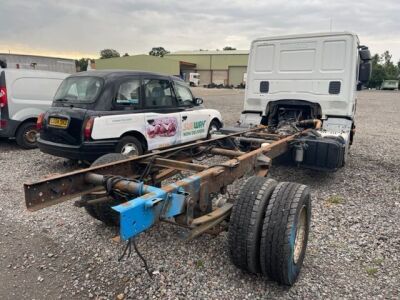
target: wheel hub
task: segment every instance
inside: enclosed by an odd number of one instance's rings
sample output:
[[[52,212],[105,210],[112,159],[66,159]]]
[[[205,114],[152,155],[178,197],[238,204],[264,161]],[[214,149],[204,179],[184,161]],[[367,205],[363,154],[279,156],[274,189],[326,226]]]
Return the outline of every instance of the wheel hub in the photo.
[[[139,155],[139,152],[136,146],[132,143],[127,143],[129,144],[124,145],[121,150],[121,154],[126,155]]]
[[[30,143],[35,143],[36,141],[36,137],[37,131],[35,129],[31,129],[25,132],[25,139]]]
[[[307,217],[307,212],[305,206],[303,206],[300,211],[297,224],[295,241],[294,248],[294,253],[293,260],[295,264],[297,264],[303,252],[304,245],[304,241],[306,237]]]

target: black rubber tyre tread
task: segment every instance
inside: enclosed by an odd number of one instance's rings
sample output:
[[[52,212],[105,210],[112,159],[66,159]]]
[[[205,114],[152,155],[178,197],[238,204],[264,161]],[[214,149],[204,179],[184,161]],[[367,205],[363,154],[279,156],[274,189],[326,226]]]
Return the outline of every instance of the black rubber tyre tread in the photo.
[[[144,148],[142,144],[137,138],[133,136],[128,135],[123,137],[122,137],[118,143],[115,150],[118,154],[121,154],[121,151],[124,145],[128,143],[134,143],[138,149],[139,155],[142,155],[144,151],[143,150]]]
[[[30,127],[35,127],[36,129],[36,124],[33,122],[25,122],[27,123],[23,123],[18,129],[16,133],[16,142],[21,148],[26,149],[32,149],[37,148],[37,147],[36,143],[33,144],[27,141],[26,141],[24,132]]]
[[[259,252],[261,234],[265,212],[269,199],[277,184],[276,180],[259,177],[254,176],[249,178],[244,184],[240,190],[239,195],[233,206],[230,222],[228,237],[231,261],[238,267],[256,274],[261,271],[259,260],[260,255]]]
[[[109,226],[119,226],[119,214],[110,208],[115,205],[120,204],[120,201],[116,200],[112,200],[111,202],[105,203],[100,203],[95,205],[85,206],[85,209],[88,214],[94,218],[101,221]],[[125,159],[127,157],[119,153],[110,153],[102,156],[93,162],[91,166],[96,166]],[[82,195],[81,198],[83,200],[87,200],[96,198],[93,194]]]
[[[311,216],[311,205],[310,192],[308,187],[297,183],[287,182],[281,182],[276,187],[270,199],[265,215],[262,231],[260,250],[260,261],[262,273],[278,283],[291,286],[295,283],[301,268],[304,258],[306,250]],[[306,232],[301,255],[297,264],[294,264],[293,258],[294,246],[295,228],[297,227],[298,217],[303,205],[307,211],[307,219]]]

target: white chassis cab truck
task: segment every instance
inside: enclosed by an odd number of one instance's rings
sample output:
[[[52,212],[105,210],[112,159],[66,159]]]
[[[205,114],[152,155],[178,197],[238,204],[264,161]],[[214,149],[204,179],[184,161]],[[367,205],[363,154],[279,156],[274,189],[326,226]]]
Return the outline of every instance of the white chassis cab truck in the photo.
[[[189,73],[189,82],[190,86],[195,86],[193,87],[197,86],[196,87],[200,85],[200,74],[198,73]]]
[[[369,80],[371,69],[371,56],[367,47],[360,45],[357,35],[347,32],[333,32],[329,33],[308,34],[263,38],[256,39],[252,42],[247,71],[247,83],[245,93],[244,109],[241,115],[240,122],[241,127],[254,126],[260,124],[268,126],[271,130],[281,134],[293,134],[301,128],[310,126],[310,133],[293,145],[292,158],[298,165],[321,170],[335,170],[343,165],[355,132],[356,90],[361,89],[361,85]]]

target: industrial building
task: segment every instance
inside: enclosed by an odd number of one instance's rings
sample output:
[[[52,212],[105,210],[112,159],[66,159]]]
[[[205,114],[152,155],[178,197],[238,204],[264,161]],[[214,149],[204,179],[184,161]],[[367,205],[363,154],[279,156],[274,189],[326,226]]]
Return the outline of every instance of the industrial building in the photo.
[[[119,57],[104,59],[97,59],[95,62],[95,68],[99,70],[104,69],[119,69],[138,70],[154,72],[171,75],[179,76],[180,72],[180,62],[178,61],[142,54],[144,55],[139,55]]]
[[[249,51],[230,50],[228,51],[192,51],[176,52],[168,54],[164,57],[158,57],[147,55],[138,55],[105,59],[98,59],[95,63],[96,69],[123,69],[140,70],[156,72],[188,78],[189,73],[200,73],[200,85],[205,85],[211,83],[237,86],[244,82],[244,74],[246,73]]]
[[[212,83],[220,84],[238,85],[244,81],[244,74],[246,73],[248,60],[249,51],[237,50],[229,50],[227,51],[193,51],[177,52],[166,55],[166,58],[192,64],[193,65],[182,68],[180,73],[195,72],[200,74],[200,85]]]
[[[14,54],[0,53],[0,60],[6,63],[7,67],[13,69],[27,69],[42,70],[59,72],[70,73],[75,73],[76,71],[75,61],[72,59],[61,58],[30,55]]]

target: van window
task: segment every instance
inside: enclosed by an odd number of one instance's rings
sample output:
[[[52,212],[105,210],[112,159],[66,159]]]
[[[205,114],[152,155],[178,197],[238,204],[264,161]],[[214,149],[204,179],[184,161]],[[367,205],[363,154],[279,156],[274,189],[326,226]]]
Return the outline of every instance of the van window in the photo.
[[[57,89],[60,85],[63,79],[49,78],[20,78],[15,80],[12,86],[12,94],[14,99],[23,100],[39,100],[50,101],[52,100]]]
[[[78,76],[76,77],[68,77],[63,81],[54,98],[54,101],[59,101],[77,103],[77,102],[90,103],[95,101],[101,90],[103,85],[103,80],[97,77],[83,76]]]
[[[143,81],[145,97],[146,98],[145,103],[146,107],[175,107],[176,103],[172,96],[171,85],[170,81],[166,80],[154,79],[146,79]]]
[[[140,99],[140,80],[138,79],[130,79],[126,81],[121,83],[118,89],[117,94],[115,98],[115,105],[117,106],[121,106],[133,108],[137,108],[141,106]]]
[[[179,106],[184,106],[193,105],[193,96],[189,88],[181,84],[175,82],[175,89],[177,101]]]

